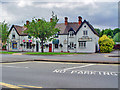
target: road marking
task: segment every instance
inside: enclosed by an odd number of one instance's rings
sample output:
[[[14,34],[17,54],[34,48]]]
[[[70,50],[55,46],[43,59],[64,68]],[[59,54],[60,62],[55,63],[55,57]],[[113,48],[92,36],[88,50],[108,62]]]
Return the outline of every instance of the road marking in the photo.
[[[67,71],[63,69],[64,70],[59,70],[57,69],[52,72],[57,73],[66,73],[75,74],[88,75],[102,75],[106,76],[104,75],[109,76],[118,76],[118,73],[120,72],[114,72],[100,71],[89,71],[81,70],[77,70]]]
[[[27,90],[29,89],[25,89],[21,87],[19,87],[15,85],[8,84],[6,83],[0,82],[0,85],[10,88],[14,88],[19,90],[20,89],[22,88],[22,90]]]
[[[25,63],[31,63],[32,61],[29,62],[29,61],[25,62],[17,62],[11,63],[13,62],[5,63],[0,63],[1,64],[14,64]]]
[[[45,63],[58,64],[72,64],[70,65],[75,64],[80,64],[78,65],[83,64],[87,64],[85,63],[74,63],[62,62],[50,62],[38,61],[28,61],[26,62],[17,62],[11,63],[13,62],[5,63],[0,63],[1,65],[4,64],[15,64],[28,63],[35,63],[33,62],[38,63]],[[108,65],[115,66],[119,66],[120,64],[99,64],[95,63],[98,65]]]
[[[95,65],[96,64],[87,64],[87,65],[75,67],[68,68],[64,69],[65,71],[68,70],[79,68],[82,68]]]
[[[88,65],[74,67],[68,68],[62,70],[58,69],[57,69],[52,72],[60,73],[64,73],[68,70],[79,68],[82,68],[94,65],[96,64],[86,64]]]
[[[91,75],[106,75],[111,76],[109,75],[114,76],[118,76],[118,72],[112,72],[100,71],[90,71],[81,70],[77,71],[71,71],[71,74],[75,73],[79,74],[83,74],[86,75],[84,74]]]
[[[108,57],[111,55],[104,55],[104,57],[109,58],[120,58],[118,57]],[[114,56],[116,54],[111,54]]]
[[[28,67],[23,67],[11,66],[3,66],[1,67],[5,67],[16,68],[30,68]]]
[[[42,87],[32,86],[26,85],[17,85],[20,86],[32,88],[44,88]]]

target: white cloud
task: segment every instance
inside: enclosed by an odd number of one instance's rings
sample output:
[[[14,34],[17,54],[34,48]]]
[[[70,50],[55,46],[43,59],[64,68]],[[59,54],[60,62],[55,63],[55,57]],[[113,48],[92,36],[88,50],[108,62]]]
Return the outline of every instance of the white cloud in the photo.
[[[34,1],[31,0],[20,0],[17,2],[19,7],[32,6],[32,2]]]
[[[40,2],[87,2],[85,3],[94,2],[119,2],[119,0],[24,0],[27,1]],[[3,2],[18,2],[20,0],[0,0]]]
[[[92,1],[88,3],[82,2],[76,2],[62,3],[64,2],[59,3],[55,2],[57,3],[50,2],[52,3],[38,2],[34,2],[31,0],[24,1],[24,2],[21,0],[22,1],[13,2],[9,3],[11,2],[2,3],[2,20],[0,20],[0,21],[5,20],[9,23],[11,24],[15,24],[22,25],[24,24],[26,20],[32,20],[30,19],[34,17],[39,18],[45,18],[48,22],[50,18],[52,13],[50,12],[54,11],[56,15],[57,13],[59,20],[60,18],[59,23],[64,22],[64,18],[66,15],[69,19],[67,20],[74,22],[78,21],[78,17],[80,14],[83,18],[83,20],[85,19],[89,21],[93,26],[95,25],[102,27],[100,28],[109,27],[116,27],[117,25],[117,12],[118,6],[117,8],[117,3],[109,3],[93,2],[96,0],[90,0]]]
[[[65,8],[72,9],[76,8],[80,7],[78,8],[85,6],[87,6],[88,4],[92,7],[95,8],[99,7],[93,2],[88,2],[90,3],[82,2],[78,3],[74,2],[73,3],[69,2],[68,3],[66,2],[63,3],[63,2],[56,3],[58,2],[54,3],[52,2],[50,3],[37,3],[39,4],[35,3],[34,2],[34,7],[43,8]]]

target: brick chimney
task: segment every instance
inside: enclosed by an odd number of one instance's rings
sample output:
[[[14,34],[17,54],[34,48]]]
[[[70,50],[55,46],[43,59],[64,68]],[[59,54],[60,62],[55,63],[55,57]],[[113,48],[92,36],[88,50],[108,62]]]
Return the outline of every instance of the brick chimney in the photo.
[[[41,19],[38,19],[39,22]]]
[[[52,22],[52,18],[50,18],[50,22]]]
[[[29,23],[28,19],[26,22],[26,25],[30,24]]]
[[[69,18],[65,17],[65,25],[69,24],[68,23],[68,19]]]
[[[78,16],[78,24],[80,25],[82,22],[82,17],[80,16]]]

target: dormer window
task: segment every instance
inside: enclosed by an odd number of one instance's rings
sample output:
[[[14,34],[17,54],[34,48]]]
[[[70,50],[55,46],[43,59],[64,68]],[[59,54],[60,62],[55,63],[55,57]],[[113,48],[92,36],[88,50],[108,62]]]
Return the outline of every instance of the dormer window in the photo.
[[[72,31],[69,32],[69,37],[73,37],[74,36],[74,32]]]
[[[12,37],[12,39],[15,39],[15,34],[13,34]]]
[[[86,31],[83,31],[83,35],[86,35],[84,36],[88,35],[88,31],[84,30]]]

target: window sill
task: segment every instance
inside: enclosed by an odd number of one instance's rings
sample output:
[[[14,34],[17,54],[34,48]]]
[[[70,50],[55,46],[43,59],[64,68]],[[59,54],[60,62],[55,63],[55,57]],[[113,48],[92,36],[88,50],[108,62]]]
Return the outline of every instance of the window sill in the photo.
[[[70,38],[74,38],[74,36],[70,36],[72,37],[68,37]]]
[[[86,47],[78,47],[81,49],[86,49]]]
[[[70,50],[74,50],[74,48],[69,48]]]

